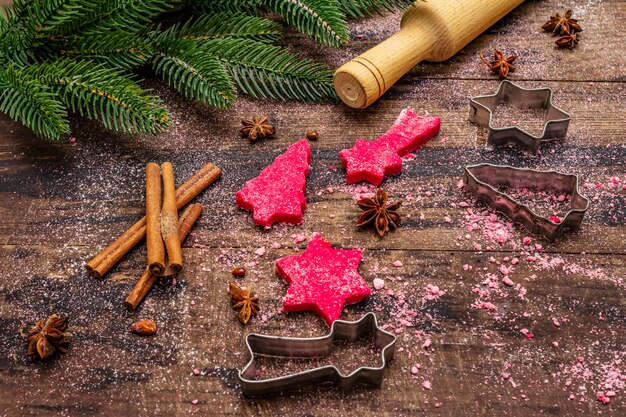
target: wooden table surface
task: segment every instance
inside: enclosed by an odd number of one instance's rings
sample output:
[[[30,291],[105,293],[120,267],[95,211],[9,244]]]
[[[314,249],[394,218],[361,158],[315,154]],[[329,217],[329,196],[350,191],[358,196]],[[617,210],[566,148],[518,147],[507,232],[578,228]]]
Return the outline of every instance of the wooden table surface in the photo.
[[[626,1],[527,1],[446,63],[420,64],[368,110],[356,111],[341,105],[313,105],[240,99],[232,109],[219,111],[186,100],[148,76],[145,84],[162,96],[175,121],[170,130],[156,137],[120,137],[105,131],[96,123],[74,118],[75,143],[46,144],[5,116],[0,119],[0,415],[109,415],[410,416],[423,413],[443,416],[626,415],[626,236],[626,63],[624,57]],[[248,360],[243,337],[251,332],[296,336],[324,335],[328,328],[315,313],[281,313],[281,302],[288,286],[275,274],[275,260],[305,247],[309,236],[318,231],[336,247],[365,249],[359,271],[371,287],[377,277],[387,286],[360,303],[345,308],[342,318],[354,319],[371,310],[398,336],[397,351],[380,389],[361,387],[345,395],[329,385],[271,398],[243,399],[236,374]],[[223,168],[223,178],[196,199],[206,210],[184,245],[185,267],[174,283],[160,282],[137,311],[128,313],[122,302],[144,268],[145,246],[134,249],[102,280],[91,278],[83,264],[144,213],[144,167],[148,161],[173,161],[179,184],[208,160]],[[457,187],[465,165],[480,162],[503,163],[526,167],[556,169],[580,175],[582,192],[593,201],[581,229],[550,243],[492,214]],[[477,55],[494,47],[519,56],[517,70],[510,78],[525,87],[550,86],[556,104],[573,115],[566,141],[544,146],[540,156],[528,156],[515,149],[486,149],[483,130],[468,123],[469,96],[496,91],[498,83]],[[442,117],[442,132],[410,160],[405,160],[402,174],[384,181],[391,199],[404,199],[402,227],[381,239],[353,225],[359,214],[353,198],[368,187],[347,186],[337,153],[361,137],[372,139],[386,131],[403,107]],[[265,230],[254,226],[250,214],[235,208],[234,193],[309,129],[318,130],[321,139],[312,143],[313,163],[307,185],[308,205],[302,225]],[[285,36],[291,47],[335,67],[391,35],[399,25],[399,14],[350,23],[353,42],[339,52],[318,46],[291,30]],[[44,363],[27,359],[25,342],[17,330],[55,312],[68,316],[73,337],[68,353]],[[246,326],[239,325],[226,294],[233,266],[245,266],[249,272],[239,283],[253,286],[261,301],[262,315]],[[583,27],[580,44],[573,51],[554,48],[554,39],[539,28],[553,12],[573,8]],[[277,138],[251,144],[237,134],[241,119],[257,113],[268,114],[277,127]],[[128,326],[138,318],[153,318],[159,325],[157,336],[141,337],[129,333]],[[429,283],[446,294],[429,297]],[[599,391],[611,397],[608,405],[596,400]],[[503,283],[503,270],[514,285]]]

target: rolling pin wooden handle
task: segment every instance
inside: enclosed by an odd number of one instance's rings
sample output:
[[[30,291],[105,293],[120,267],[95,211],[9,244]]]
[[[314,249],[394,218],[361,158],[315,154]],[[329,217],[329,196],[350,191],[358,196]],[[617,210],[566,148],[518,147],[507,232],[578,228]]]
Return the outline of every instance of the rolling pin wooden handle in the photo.
[[[334,84],[338,96],[349,106],[355,108],[366,108],[375,101],[401,77],[418,63],[424,60],[440,62],[450,58],[481,33],[525,0],[433,0],[425,2],[418,1],[404,14],[401,24],[401,30],[385,41],[340,67],[335,73]]]

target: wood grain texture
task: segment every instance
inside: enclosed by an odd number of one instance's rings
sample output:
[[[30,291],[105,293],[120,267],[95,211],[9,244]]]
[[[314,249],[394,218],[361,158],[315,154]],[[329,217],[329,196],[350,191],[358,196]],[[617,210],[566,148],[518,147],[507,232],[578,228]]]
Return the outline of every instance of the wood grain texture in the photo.
[[[446,63],[418,65],[374,105],[360,112],[341,105],[311,105],[241,99],[230,110],[218,111],[185,100],[148,75],[144,84],[162,96],[176,123],[159,137],[117,137],[94,123],[76,117],[73,126],[76,143],[46,144],[4,116],[0,116],[0,329],[0,415],[281,416],[468,416],[595,415],[618,416],[626,414],[626,392],[622,387],[606,406],[595,400],[614,369],[626,375],[626,189],[610,186],[612,176],[626,181],[626,73],[619,45],[625,40],[626,2],[578,2],[571,5],[585,30],[577,50],[555,50],[552,37],[540,31],[541,23],[565,6],[555,1],[527,1]],[[242,399],[236,376],[247,360],[243,337],[250,332],[297,336],[322,335],[328,328],[314,313],[281,314],[280,307],[287,287],[274,271],[274,260],[305,247],[306,241],[294,243],[294,237],[319,231],[337,247],[365,249],[359,272],[371,286],[374,278],[383,279],[388,287],[344,311],[343,318],[357,318],[367,311],[375,311],[381,322],[399,327],[397,352],[379,391],[363,387],[344,395],[328,385],[270,399]],[[526,233],[518,227],[503,246],[485,239],[483,227],[469,238],[466,201],[476,213],[484,209],[457,188],[464,165],[478,162],[505,163],[517,166],[558,169],[579,174],[592,204],[581,229],[550,244],[533,236],[544,252],[531,251],[520,243]],[[83,264],[144,214],[144,167],[148,161],[172,161],[178,179],[187,179],[209,160],[224,170],[222,178],[195,199],[205,210],[183,246],[184,269],[174,282],[158,282],[137,311],[129,313],[122,302],[145,268],[145,246],[137,246],[101,281],[89,276]],[[499,85],[477,55],[495,46],[520,56],[513,78],[526,87],[551,86],[556,104],[573,115],[567,141],[546,146],[539,157],[531,157],[513,149],[484,149],[484,132],[467,121],[470,96],[494,91]],[[353,227],[360,213],[352,201],[357,187],[347,187],[337,151],[351,146],[358,137],[372,139],[386,131],[404,106],[442,117],[442,132],[403,166],[403,173],[384,182],[392,200],[402,198],[403,226],[379,240],[372,231]],[[301,227],[256,228],[249,213],[236,209],[233,194],[308,130],[317,130],[321,139],[311,142],[313,161],[307,186],[308,204]],[[332,51],[313,44],[299,34],[287,31],[287,42],[307,56],[323,59],[335,68],[389,36],[399,27],[399,15],[350,23],[353,42],[344,50]],[[54,312],[68,315],[73,338],[68,353],[46,364],[28,360],[18,329]],[[241,327],[230,304],[226,289],[234,266],[245,266],[249,273],[237,283],[253,286],[261,301],[261,317]],[[520,260],[508,276],[526,292],[501,284],[488,300],[498,307],[497,313],[473,307],[490,273],[501,280],[500,266],[512,266],[505,258]],[[239,136],[240,119],[266,113],[277,128],[276,138],[252,144]],[[144,317],[156,320],[159,331],[148,339],[129,333],[128,325]],[[447,292],[437,299],[427,300],[425,288],[429,283]],[[528,329],[535,337],[528,340],[519,330]],[[263,257],[254,253],[259,247],[267,248]],[[431,381],[432,390],[423,389],[423,381]],[[407,309],[417,313],[415,317],[402,315]],[[410,372],[419,363],[417,376]]]

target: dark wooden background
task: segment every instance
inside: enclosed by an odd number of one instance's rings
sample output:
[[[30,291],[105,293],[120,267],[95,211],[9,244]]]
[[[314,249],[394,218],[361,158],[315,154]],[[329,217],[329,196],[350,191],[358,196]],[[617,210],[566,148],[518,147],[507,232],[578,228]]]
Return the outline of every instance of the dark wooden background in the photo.
[[[448,62],[419,65],[367,111],[351,110],[342,105],[311,105],[242,99],[230,110],[216,111],[184,99],[150,76],[144,83],[162,96],[175,121],[170,130],[156,137],[120,137],[105,131],[97,124],[76,117],[72,133],[77,142],[45,143],[5,116],[0,121],[0,415],[139,415],[388,416],[428,414],[447,416],[626,415],[626,393],[622,386],[605,406],[595,399],[611,375],[618,381],[626,375],[625,189],[607,187],[612,175],[626,181],[626,63],[624,57],[626,1],[527,1]],[[343,317],[353,319],[373,309],[382,323],[397,325],[397,312],[406,307],[418,312],[410,327],[400,327],[396,354],[380,390],[363,387],[344,395],[330,385],[267,399],[243,399],[236,376],[247,360],[243,337],[250,332],[297,336],[322,335],[328,328],[314,313],[284,314],[279,311],[287,287],[274,272],[274,261],[307,243],[294,244],[293,234],[307,236],[319,231],[337,247],[365,249],[360,271],[368,283],[380,277],[395,294],[379,291],[358,305],[347,307]],[[578,174],[592,186],[583,192],[594,201],[581,230],[552,243],[533,238],[543,246],[550,268],[526,260],[532,253],[520,243],[526,232],[520,229],[502,246],[485,241],[481,230],[465,241],[465,210],[456,203],[472,200],[456,188],[465,165],[482,161],[561,170]],[[145,247],[135,249],[101,281],[88,276],[83,264],[144,213],[144,165],[150,161],[173,161],[179,183],[209,160],[223,168],[223,178],[198,198],[206,210],[184,245],[185,268],[174,284],[160,283],[136,312],[127,312],[122,302],[145,266]],[[414,197],[402,207],[403,227],[381,239],[352,225],[358,216],[337,153],[360,137],[373,138],[384,132],[404,106],[442,117],[442,132],[410,161],[405,161],[404,173],[383,183],[393,199]],[[526,87],[552,87],[556,104],[572,114],[567,142],[545,146],[541,156],[531,157],[514,150],[485,150],[482,130],[468,123],[469,96],[495,91],[499,83],[482,64],[477,52],[494,47],[518,56],[518,69],[511,78]],[[309,129],[318,130],[321,140],[312,143],[313,163],[307,187],[309,204],[303,225],[265,230],[255,227],[249,214],[235,208],[234,193]],[[351,23],[352,43],[340,52],[315,45],[300,35],[288,30],[285,43],[334,67],[390,36],[399,26],[399,14]],[[25,358],[26,344],[17,330],[54,312],[69,316],[73,339],[68,353],[44,364]],[[490,300],[499,307],[496,314],[470,307],[478,297],[471,289],[480,285],[486,272],[495,272],[506,256],[521,258],[510,278],[528,289],[525,301],[507,286]],[[250,270],[241,285],[253,285],[261,301],[263,317],[241,327],[231,309],[226,291],[231,268],[242,264]],[[555,49],[554,39],[539,28],[552,13],[572,7],[584,29],[579,46],[572,51]],[[269,115],[277,129],[277,138],[252,144],[237,135],[241,118],[260,113]],[[154,338],[129,334],[128,325],[140,318],[155,318],[160,329]],[[425,301],[423,288],[430,283],[448,292],[437,301]],[[532,340],[519,333],[525,327],[536,335]],[[417,377],[410,374],[412,365],[421,364]],[[261,258],[254,253],[262,246],[268,250]],[[423,389],[424,380],[432,383],[432,390]]]

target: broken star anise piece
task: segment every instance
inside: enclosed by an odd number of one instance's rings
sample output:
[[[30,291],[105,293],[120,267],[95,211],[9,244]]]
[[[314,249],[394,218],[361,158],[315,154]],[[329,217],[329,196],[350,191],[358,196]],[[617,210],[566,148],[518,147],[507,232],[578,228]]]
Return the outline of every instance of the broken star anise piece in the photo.
[[[134,323],[130,326],[130,330],[134,333],[141,335],[154,335],[157,330],[157,325],[155,321],[148,319],[144,320],[141,320]]]
[[[578,44],[579,40],[579,35],[576,33],[570,33],[572,34],[565,35],[558,38],[555,42],[555,44],[559,47],[566,47],[570,49],[571,50],[572,49]]]
[[[45,320],[39,320],[30,330],[27,337],[28,341],[28,356],[36,356],[42,359],[46,359],[52,356],[57,352],[65,352],[70,340],[71,333],[67,332],[68,320],[66,317],[60,317],[55,313]]]
[[[275,134],[275,129],[272,125],[268,123],[268,116],[254,116],[250,119],[242,120],[242,124],[243,126],[241,130],[242,135],[247,137],[251,141],[255,141],[258,139],[270,137]]]
[[[229,293],[232,303],[232,308],[239,311],[237,315],[241,323],[247,324],[251,317],[257,315],[259,308],[258,298],[252,294],[252,288],[243,289],[233,282],[229,282]]]
[[[560,36],[572,34],[576,32],[581,32],[582,30],[576,19],[571,19],[572,10],[567,10],[563,16],[558,13],[555,14],[555,16],[551,16],[549,20],[542,26],[542,29]]]
[[[365,198],[358,200],[356,204],[361,208],[364,212],[357,221],[356,226],[361,227],[373,223],[379,236],[383,236],[390,226],[395,228],[399,226],[401,218],[397,211],[401,204],[401,200],[391,204],[387,205],[388,195],[383,189],[379,189],[373,198]]]
[[[499,74],[500,78],[506,78],[510,72],[515,72],[515,66],[511,64],[517,59],[517,56],[510,56],[505,58],[503,52],[495,48],[494,49],[494,60],[490,62],[484,57],[482,51],[480,51],[480,56],[483,62],[495,73]]]

